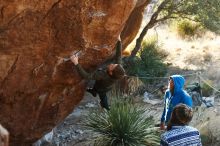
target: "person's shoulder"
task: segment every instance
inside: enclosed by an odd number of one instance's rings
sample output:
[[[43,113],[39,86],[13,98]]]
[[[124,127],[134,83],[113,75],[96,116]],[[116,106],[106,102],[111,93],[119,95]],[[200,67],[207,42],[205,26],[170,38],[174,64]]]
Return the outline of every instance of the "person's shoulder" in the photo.
[[[165,140],[163,141],[167,141],[172,137],[174,137],[179,134],[179,130],[175,129],[170,129],[172,130],[167,131],[161,135],[161,139]]]
[[[199,132],[197,128],[190,126],[188,126],[184,127],[190,131],[194,131]]]
[[[184,93],[189,95],[187,91],[186,90],[182,90]]]
[[[185,98],[187,97],[188,99],[190,96],[185,90],[181,90],[178,92],[178,96],[181,96]]]
[[[186,100],[191,100],[192,99],[190,95],[184,90],[183,91],[183,96],[185,99]]]
[[[185,97],[189,98],[191,96],[184,90],[183,89],[182,95]]]

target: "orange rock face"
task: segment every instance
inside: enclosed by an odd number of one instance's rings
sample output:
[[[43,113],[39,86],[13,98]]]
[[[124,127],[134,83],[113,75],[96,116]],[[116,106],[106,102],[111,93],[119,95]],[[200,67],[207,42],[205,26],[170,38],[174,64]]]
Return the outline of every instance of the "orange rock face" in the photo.
[[[140,2],[136,0],[76,0],[72,1],[68,0],[0,0],[0,122],[10,133],[10,137],[11,145],[28,145],[38,139],[66,117],[82,99],[85,88],[85,81],[77,73],[70,61],[63,61],[63,58],[67,58],[73,53],[81,50],[80,63],[86,70],[91,71],[101,64],[113,54],[115,44],[117,41],[117,37],[127,25],[126,23],[135,8]],[[139,28],[136,27],[132,32],[137,32]],[[122,36],[126,39],[126,31]],[[127,33],[129,38],[130,33]]]

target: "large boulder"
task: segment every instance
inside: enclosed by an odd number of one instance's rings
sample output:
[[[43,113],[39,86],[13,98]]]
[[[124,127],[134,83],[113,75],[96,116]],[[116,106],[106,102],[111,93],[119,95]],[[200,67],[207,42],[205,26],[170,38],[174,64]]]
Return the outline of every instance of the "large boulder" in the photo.
[[[63,61],[63,58],[67,58],[73,53],[81,50],[80,63],[87,71],[92,71],[113,55],[118,35],[123,31],[123,39],[126,40],[125,46],[128,45],[138,31],[142,18],[142,14],[148,0],[76,0],[72,1],[68,0],[45,0],[39,1],[35,0],[31,1],[25,0],[0,0],[0,123],[9,130],[11,145],[28,145],[38,139],[66,117],[82,99],[86,86],[85,82],[77,73],[70,61]]]

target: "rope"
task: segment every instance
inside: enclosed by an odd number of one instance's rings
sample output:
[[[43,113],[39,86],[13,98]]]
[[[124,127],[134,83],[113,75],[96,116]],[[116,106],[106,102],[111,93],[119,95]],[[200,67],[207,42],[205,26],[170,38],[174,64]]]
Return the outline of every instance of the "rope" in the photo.
[[[128,77],[138,78],[149,79],[166,79],[170,77],[171,76],[161,77],[153,77],[139,76],[125,76]],[[197,75],[199,73],[191,73],[193,74],[189,74],[181,75],[184,77]]]
[[[198,76],[200,80],[201,78],[201,82],[202,81],[205,83],[215,91],[219,93],[220,93],[220,91],[211,85],[200,75],[202,73],[199,72],[195,72],[197,73],[194,73],[182,75],[184,77],[190,76],[194,76],[194,74],[197,78]],[[151,79],[166,79],[170,77],[153,77],[139,76],[128,76],[126,77],[136,78]],[[159,88],[157,89],[152,92],[151,93],[151,94],[158,90],[159,90]]]
[[[171,76],[167,77],[169,76],[163,77],[147,77],[141,76],[143,77],[137,76],[125,76],[128,77],[136,79],[142,78],[145,79],[167,79]],[[192,74],[187,74],[181,76],[187,77],[185,76],[193,76],[199,74],[197,73],[190,73]],[[149,92],[147,93],[153,94],[160,89],[160,87],[151,92]]]
[[[200,75],[198,75],[200,79],[210,87],[215,91],[219,93],[220,93],[220,91],[211,85]]]
[[[156,91],[160,90],[160,87],[156,89],[152,92],[150,92],[150,94],[154,94]]]

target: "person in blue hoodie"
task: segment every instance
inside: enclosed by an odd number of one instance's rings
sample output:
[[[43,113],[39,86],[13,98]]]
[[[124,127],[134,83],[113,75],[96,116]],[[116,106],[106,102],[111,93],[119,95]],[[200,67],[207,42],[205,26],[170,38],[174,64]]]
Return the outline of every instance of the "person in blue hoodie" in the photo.
[[[160,128],[161,130],[165,130],[165,124],[166,126],[169,120],[170,120],[171,114],[173,110],[173,108],[177,105],[181,103],[184,104],[189,105],[187,106],[192,107],[193,104],[192,99],[189,95],[184,89],[185,80],[183,76],[179,75],[171,75],[169,79],[169,87],[166,91],[164,97],[164,109],[161,118]]]

